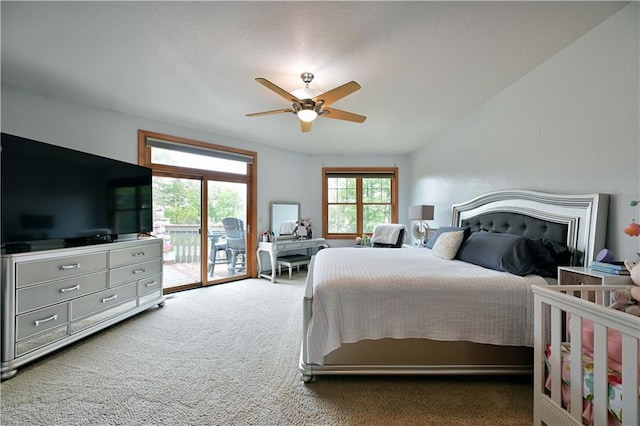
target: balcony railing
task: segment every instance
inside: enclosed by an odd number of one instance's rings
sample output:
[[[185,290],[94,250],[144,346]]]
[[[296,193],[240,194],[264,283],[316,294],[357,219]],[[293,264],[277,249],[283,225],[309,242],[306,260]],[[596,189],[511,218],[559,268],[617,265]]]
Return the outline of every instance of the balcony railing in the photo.
[[[196,263],[201,261],[202,254],[200,236],[200,227],[197,225],[166,225],[165,228],[170,237],[170,244],[165,250],[165,259],[174,261],[177,263]],[[210,237],[215,237],[214,241],[210,240],[210,244],[214,245],[218,238],[224,235],[224,227],[213,227],[209,233]],[[208,256],[205,256],[204,261],[208,261]]]
[[[170,236],[171,248],[169,253],[165,253],[165,259],[170,259],[178,263],[195,263],[200,262],[201,258],[200,225],[166,225],[166,230]]]

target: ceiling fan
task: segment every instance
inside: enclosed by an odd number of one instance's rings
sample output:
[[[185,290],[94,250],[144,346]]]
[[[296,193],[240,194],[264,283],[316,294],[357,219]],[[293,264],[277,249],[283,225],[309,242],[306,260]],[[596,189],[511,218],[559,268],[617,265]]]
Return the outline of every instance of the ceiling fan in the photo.
[[[256,81],[292,103],[291,107],[282,109],[246,114],[246,116],[251,117],[281,113],[290,112],[294,114],[299,118],[302,132],[309,132],[312,126],[312,122],[318,117],[323,116],[329,118],[337,119],[361,123],[365,121],[366,117],[361,115],[329,107],[329,105],[360,89],[360,85],[354,81],[349,82],[323,93],[308,88],[310,83],[314,77],[313,73],[305,72],[300,76],[307,87],[295,90],[290,93],[267,80],[263,78],[256,78]]]

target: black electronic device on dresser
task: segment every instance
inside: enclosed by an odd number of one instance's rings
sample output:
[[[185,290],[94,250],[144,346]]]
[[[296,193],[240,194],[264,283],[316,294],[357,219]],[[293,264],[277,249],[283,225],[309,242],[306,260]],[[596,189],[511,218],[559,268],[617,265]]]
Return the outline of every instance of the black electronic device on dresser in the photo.
[[[152,214],[151,169],[137,165],[21,137],[2,133],[0,157],[1,225],[0,240],[5,253],[23,252],[42,248],[59,248],[108,243],[126,235],[136,236],[152,231]]]

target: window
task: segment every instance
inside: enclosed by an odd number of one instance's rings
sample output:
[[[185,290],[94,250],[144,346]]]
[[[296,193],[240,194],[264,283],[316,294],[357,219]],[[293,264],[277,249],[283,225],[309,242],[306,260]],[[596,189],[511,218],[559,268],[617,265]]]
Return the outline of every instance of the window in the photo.
[[[371,234],[376,225],[383,223],[397,223],[398,218],[397,207],[397,168],[323,168],[323,227],[325,231],[325,238],[354,238],[364,233]]]

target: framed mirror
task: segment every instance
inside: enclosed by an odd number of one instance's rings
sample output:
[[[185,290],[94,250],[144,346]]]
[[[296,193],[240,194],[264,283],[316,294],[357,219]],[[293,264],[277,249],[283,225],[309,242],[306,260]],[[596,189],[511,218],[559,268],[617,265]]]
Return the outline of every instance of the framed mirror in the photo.
[[[271,202],[271,229],[277,239],[293,239],[296,227],[296,223],[299,218],[300,210],[300,203],[290,202]]]

